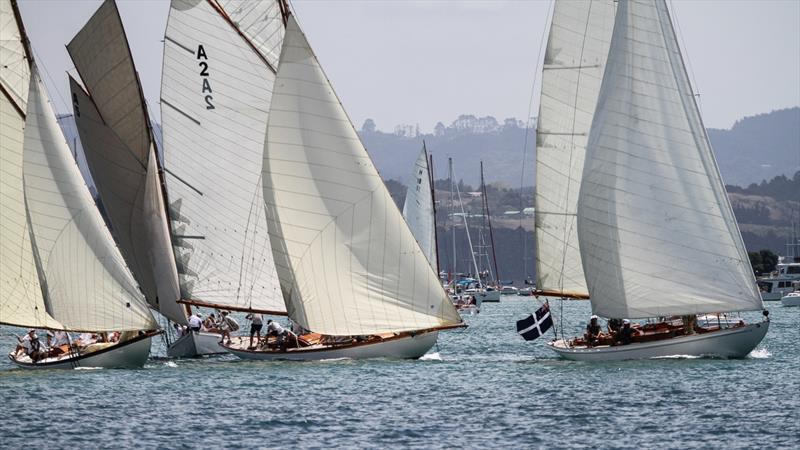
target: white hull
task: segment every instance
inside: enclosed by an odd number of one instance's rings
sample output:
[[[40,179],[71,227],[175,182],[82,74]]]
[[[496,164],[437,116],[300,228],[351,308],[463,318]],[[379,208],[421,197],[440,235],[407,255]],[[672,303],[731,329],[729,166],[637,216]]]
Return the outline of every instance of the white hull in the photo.
[[[290,349],[285,352],[275,351],[259,351],[241,350],[225,346],[226,350],[243,359],[258,360],[278,360],[307,361],[339,359],[359,359],[382,358],[405,359],[417,359],[422,356],[436,344],[438,332],[434,331],[412,336],[405,336],[380,342],[347,346],[331,347],[315,346],[296,349]]]
[[[580,347],[570,348],[564,340],[555,340],[546,345],[566,359],[589,362],[616,361],[636,359],[644,359],[679,355],[684,356],[706,356],[728,358],[744,358],[760,343],[768,331],[769,325],[768,320],[755,324],[712,332],[679,337],[651,342],[639,343],[617,346]]]
[[[167,352],[167,356],[171,358],[188,358],[209,355],[224,354],[228,351],[219,344],[221,338],[220,334],[205,332],[189,332],[179,338],[168,347]]]
[[[794,293],[785,296],[781,298],[781,302],[783,306],[800,306],[800,293]]]
[[[16,360],[9,355],[9,359],[18,366],[25,369],[73,369],[80,368],[131,369],[142,368],[149,357],[151,346],[151,334],[144,337],[138,337],[131,340],[87,355],[79,356],[62,355],[58,357],[45,359],[35,363],[27,363]]]

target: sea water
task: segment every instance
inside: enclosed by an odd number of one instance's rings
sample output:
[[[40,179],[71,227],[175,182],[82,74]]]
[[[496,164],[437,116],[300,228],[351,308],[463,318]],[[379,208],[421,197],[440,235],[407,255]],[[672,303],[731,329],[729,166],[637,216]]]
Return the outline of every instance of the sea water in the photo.
[[[0,448],[128,447],[287,448],[407,448],[579,448],[584,447],[707,448],[798,448],[800,442],[800,308],[786,308],[774,303],[768,305],[772,322],[767,338],[746,360],[727,360],[682,357],[611,363],[584,363],[561,360],[543,345],[553,334],[528,343],[515,333],[515,322],[539,307],[533,298],[503,297],[501,303],[484,304],[482,313],[466,317],[470,328],[441,333],[438,346],[426,357],[415,361],[250,362],[230,356],[185,360],[167,360],[162,342],[154,340],[154,355],[143,370],[26,371],[14,369],[4,356],[0,366]],[[589,302],[553,301],[556,322],[568,335],[580,332],[590,313]],[[23,331],[3,326],[0,330],[0,345],[10,351],[14,342],[12,334]],[[758,314],[746,318],[758,321]]]

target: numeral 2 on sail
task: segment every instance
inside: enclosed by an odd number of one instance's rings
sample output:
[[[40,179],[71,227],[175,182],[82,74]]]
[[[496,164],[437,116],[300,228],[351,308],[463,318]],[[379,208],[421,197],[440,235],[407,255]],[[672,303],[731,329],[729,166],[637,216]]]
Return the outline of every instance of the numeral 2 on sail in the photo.
[[[210,110],[215,108],[213,101],[212,91],[209,80],[208,64],[207,60],[208,60],[205,50],[202,44],[199,44],[197,51],[197,59],[199,62],[200,71],[199,73],[202,78],[202,94],[205,94],[206,109]]]

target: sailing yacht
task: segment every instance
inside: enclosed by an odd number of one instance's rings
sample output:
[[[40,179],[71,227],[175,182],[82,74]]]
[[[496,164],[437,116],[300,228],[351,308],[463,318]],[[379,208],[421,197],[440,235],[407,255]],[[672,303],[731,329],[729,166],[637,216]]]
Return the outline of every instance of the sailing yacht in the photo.
[[[173,242],[180,286],[180,303],[223,310],[286,316],[286,312],[271,252],[263,195],[261,167],[270,106],[284,32],[283,3],[279,1],[243,2],[218,0],[204,1],[172,0],[165,37],[161,97],[163,143]],[[172,347],[174,353],[191,353],[180,349],[197,345],[197,332],[177,340]],[[218,347],[219,336],[213,334],[215,351],[225,351]]]
[[[0,323],[14,326],[75,332],[120,334],[118,338],[85,345],[71,341],[50,350],[35,360],[16,350],[8,355],[14,364],[27,369],[68,369],[80,367],[126,368],[143,366],[150,353],[151,337],[157,334],[157,324],[101,217],[62,134],[30,49],[16,1],[1,0],[0,5],[0,24],[3,28],[3,38],[0,49],[4,63],[0,69],[0,139],[3,157],[0,161],[0,254]]]
[[[761,310],[763,306],[748,257],[728,199],[692,92],[665,0],[620,0],[617,5],[607,58],[586,148],[575,211],[577,247],[567,250],[578,252],[594,315],[618,319],[655,319],[644,325],[634,325],[631,340],[620,345],[619,335],[554,340],[547,345],[564,358],[587,361],[607,361],[677,355],[696,355],[743,358],[761,342],[769,327],[769,319],[747,325],[742,319],[732,324],[698,325],[697,315]],[[556,6],[544,69],[555,72],[567,66],[578,86],[572,92],[581,92],[583,79],[594,81],[596,58],[588,60],[581,56],[580,49],[602,48],[614,3],[610,2],[560,2]],[[566,42],[565,49],[579,49],[578,53],[550,51],[561,42]],[[549,133],[574,133],[570,130],[544,129]],[[589,102],[579,107],[584,111],[592,109]],[[541,119],[546,120],[547,112],[543,109]]]
[[[374,357],[419,358],[435,345],[439,331],[465,326],[441,286],[431,264],[394,203],[292,13],[286,8],[284,17],[286,25],[275,81],[263,154],[262,186],[272,252],[288,316],[293,321],[296,333],[285,332],[254,348],[249,347],[247,338],[236,339],[224,348],[241,358],[265,360],[315,360],[335,358],[370,358]]]

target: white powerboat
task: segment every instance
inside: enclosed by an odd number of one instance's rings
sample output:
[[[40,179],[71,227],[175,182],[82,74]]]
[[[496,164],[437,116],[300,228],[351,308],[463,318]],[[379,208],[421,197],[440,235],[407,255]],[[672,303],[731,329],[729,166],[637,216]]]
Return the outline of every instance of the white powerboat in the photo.
[[[795,290],[794,283],[800,281],[800,256],[781,256],[775,270],[770,276],[759,278],[758,284],[763,301],[777,301]]]

